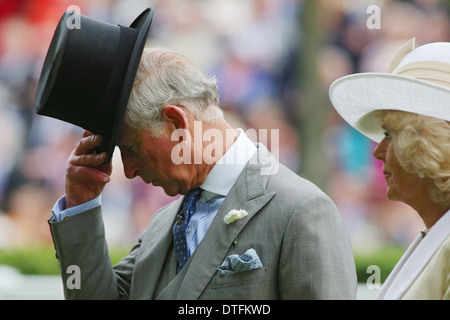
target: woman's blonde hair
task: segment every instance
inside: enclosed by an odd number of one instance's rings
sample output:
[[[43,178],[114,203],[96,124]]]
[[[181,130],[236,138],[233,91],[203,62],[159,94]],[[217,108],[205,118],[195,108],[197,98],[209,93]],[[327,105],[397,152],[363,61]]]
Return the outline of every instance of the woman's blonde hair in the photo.
[[[450,122],[440,119],[402,111],[386,110],[379,113],[383,126],[387,128],[395,134],[395,139],[393,139],[395,154],[401,166],[407,171],[422,177],[426,176],[432,179],[435,187],[430,192],[431,199],[445,208],[450,208]]]

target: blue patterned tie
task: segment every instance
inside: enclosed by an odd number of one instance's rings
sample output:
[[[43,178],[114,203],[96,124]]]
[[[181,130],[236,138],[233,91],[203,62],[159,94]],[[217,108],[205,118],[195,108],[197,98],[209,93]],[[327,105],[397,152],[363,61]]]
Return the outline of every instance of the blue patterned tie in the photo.
[[[177,272],[179,272],[184,266],[187,261],[186,229],[187,225],[189,222],[190,218],[194,212],[196,204],[203,190],[199,188],[187,192],[189,193],[186,195],[184,205],[182,210],[177,216],[177,220],[173,229],[174,237],[174,249],[179,263]]]

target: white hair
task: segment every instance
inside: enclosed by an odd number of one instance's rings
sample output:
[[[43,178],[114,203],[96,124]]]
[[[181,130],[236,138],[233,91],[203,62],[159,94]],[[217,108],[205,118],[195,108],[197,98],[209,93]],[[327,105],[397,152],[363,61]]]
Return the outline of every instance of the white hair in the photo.
[[[160,134],[164,125],[161,115],[162,108],[167,105],[184,106],[193,116],[202,121],[209,122],[219,118],[223,118],[223,113],[219,106],[219,96],[217,82],[214,77],[208,77],[202,72],[185,56],[163,48],[154,47],[144,49],[124,118],[124,122],[129,126],[136,129],[149,129],[156,137]]]

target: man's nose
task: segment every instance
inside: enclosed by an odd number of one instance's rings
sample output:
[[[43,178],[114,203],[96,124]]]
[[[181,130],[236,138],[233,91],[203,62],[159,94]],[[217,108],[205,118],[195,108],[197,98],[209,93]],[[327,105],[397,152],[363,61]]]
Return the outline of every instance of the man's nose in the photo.
[[[126,178],[131,179],[135,178],[137,174],[137,170],[128,169],[128,168],[124,166],[124,173],[126,177]]]
[[[125,159],[122,159],[124,174],[127,177],[125,178],[131,179],[135,178],[137,176],[138,168],[129,161]]]

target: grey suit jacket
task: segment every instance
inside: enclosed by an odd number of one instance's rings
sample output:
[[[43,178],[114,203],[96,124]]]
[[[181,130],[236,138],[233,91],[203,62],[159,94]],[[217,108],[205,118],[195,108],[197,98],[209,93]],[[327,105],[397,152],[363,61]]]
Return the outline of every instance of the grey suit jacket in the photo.
[[[105,239],[101,208],[94,209],[57,223],[50,222],[57,256],[60,262],[65,296],[72,299],[249,299],[354,299],[356,295],[356,274],[351,246],[339,213],[333,202],[313,184],[303,179],[277,162],[264,146],[260,145],[258,151],[246,166],[220,208],[205,237],[180,273],[176,275],[176,259],[173,248],[172,229],[176,215],[182,204],[183,196],[159,210],[152,218],[146,230],[128,255],[113,267],[111,264]],[[264,267],[224,276],[218,274],[217,267],[231,254],[241,254],[254,247]],[[223,222],[224,217],[231,209],[245,209],[249,215],[228,225]],[[73,274],[66,269],[72,265],[78,266],[81,274],[80,288],[69,289],[67,283]]]

